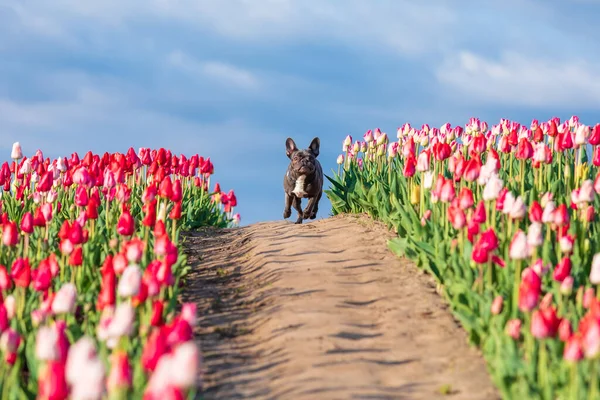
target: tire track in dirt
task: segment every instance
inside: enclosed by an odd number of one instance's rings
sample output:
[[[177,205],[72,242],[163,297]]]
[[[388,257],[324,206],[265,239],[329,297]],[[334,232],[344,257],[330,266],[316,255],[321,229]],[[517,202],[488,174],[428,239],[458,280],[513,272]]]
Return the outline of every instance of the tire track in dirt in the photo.
[[[466,334],[454,320],[442,298],[436,293],[434,281],[419,271],[411,262],[397,258],[386,248],[386,240],[392,236],[383,226],[364,216],[339,216],[301,225],[283,222],[265,223],[234,229],[209,229],[188,234],[185,246],[193,269],[186,283],[183,300],[197,302],[199,318],[197,334],[204,357],[205,376],[202,396],[207,399],[494,399],[500,397],[491,382],[481,355],[467,344]]]

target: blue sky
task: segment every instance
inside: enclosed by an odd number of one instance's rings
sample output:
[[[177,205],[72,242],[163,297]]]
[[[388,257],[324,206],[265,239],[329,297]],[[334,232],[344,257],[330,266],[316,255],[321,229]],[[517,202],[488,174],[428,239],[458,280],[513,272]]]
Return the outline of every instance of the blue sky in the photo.
[[[537,1],[527,0],[492,1],[310,0],[103,0],[0,0],[0,152],[8,159],[13,141],[20,141],[28,154],[40,148],[49,156],[69,155],[74,151],[126,151],[129,146],[167,147],[176,153],[209,155],[215,164],[216,178],[224,189],[235,188],[243,223],[281,219],[283,204],[282,179],[288,161],[283,150],[288,135],[304,148],[315,135],[322,139],[321,161],[326,172],[333,170],[345,135],[361,136],[366,130],[378,127],[394,137],[396,128],[406,122],[439,126],[444,123],[463,124],[473,115],[494,124],[502,117],[529,123],[532,118],[544,119],[577,115],[588,125],[600,121],[600,50],[598,21],[600,1],[588,0]],[[319,217],[327,217],[330,205],[323,199]]]

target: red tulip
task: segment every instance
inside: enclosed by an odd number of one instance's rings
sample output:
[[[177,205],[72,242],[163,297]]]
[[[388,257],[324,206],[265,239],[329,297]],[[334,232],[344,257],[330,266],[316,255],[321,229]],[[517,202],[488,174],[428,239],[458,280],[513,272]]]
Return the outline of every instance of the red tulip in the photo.
[[[50,268],[50,264],[44,259],[39,265],[37,269],[32,271],[31,275],[33,282],[33,289],[40,292],[45,292],[51,285],[53,276]]]
[[[558,331],[559,325],[561,321],[556,314],[556,309],[553,306],[542,308],[533,312],[531,322],[531,332],[533,336],[539,339],[550,338],[555,337]]]
[[[534,142],[539,143],[543,142],[544,140],[544,133],[540,126],[539,125],[534,129],[533,138]]]
[[[83,243],[84,241],[84,236],[82,227],[78,222],[74,222],[70,228],[69,230],[68,239],[73,245],[78,245]]]
[[[55,361],[51,361],[46,364],[42,364],[38,376],[38,399],[60,400],[67,399],[69,394],[68,386],[66,380],[65,363]]]
[[[566,256],[558,263],[554,271],[553,277],[555,281],[561,282],[568,276],[570,275],[572,267],[570,257]]]
[[[44,193],[49,191],[52,189],[53,179],[53,171],[49,171],[42,175],[37,185],[37,191]]]
[[[4,265],[0,265],[0,292],[5,291],[10,289],[12,286],[12,281]],[[0,293],[0,297],[1,297],[1,293]]]
[[[158,327],[162,326],[164,322],[163,319],[163,313],[164,305],[162,301],[158,300],[153,302],[153,307],[152,316],[150,322],[151,326]]]
[[[442,143],[438,142],[433,146],[433,150],[434,156],[437,161],[443,161],[450,157],[452,151],[450,145],[446,143]]]
[[[444,181],[443,182],[440,193],[440,200],[443,202],[451,202],[455,197],[455,188],[453,182],[449,179]]]
[[[485,264],[489,262],[490,256],[489,258],[490,252],[481,245],[481,241],[478,241],[473,248],[472,253],[472,257],[471,257],[474,262],[478,264]]]
[[[538,302],[541,291],[541,279],[533,269],[526,267],[522,274],[521,283],[519,287],[519,309],[523,312],[528,312],[534,309]]]
[[[117,231],[119,235],[126,236],[130,236],[134,233],[135,227],[135,222],[128,210],[124,210],[121,215],[118,222],[117,227]]]
[[[542,221],[543,209],[540,204],[536,201],[534,200],[531,205],[530,207],[529,214],[529,220],[533,223],[541,223]]]
[[[174,182],[172,189],[172,193],[170,197],[171,201],[175,203],[179,202],[181,201],[183,197],[181,181],[180,179],[176,179]]]
[[[165,177],[160,184],[159,191],[158,195],[163,198],[170,199],[173,195],[172,181],[169,177]]]
[[[0,334],[6,330],[10,325],[10,323],[7,310],[5,306],[4,302],[0,301]]]
[[[533,156],[534,151],[533,148],[532,144],[527,140],[529,139],[522,137],[524,138],[521,138],[517,146],[515,157],[520,160],[524,160],[531,159]]]
[[[33,219],[33,223],[34,227],[45,227],[46,225],[46,220],[42,211],[41,207],[35,210]]]
[[[416,171],[416,161],[414,155],[410,155],[406,158],[403,170],[403,176],[408,178],[413,177]]]
[[[96,200],[92,199],[91,198],[87,206],[85,215],[87,219],[92,220],[94,220],[98,218],[98,204]]]
[[[594,221],[595,215],[595,210],[593,206],[592,205],[588,205],[584,210],[582,214],[582,219],[587,222],[589,223]]]
[[[80,266],[83,264],[83,260],[82,247],[80,246],[76,246],[73,251],[70,255],[69,260],[69,265],[74,266]]]
[[[493,229],[494,228],[489,228],[489,229],[482,233],[481,238],[480,236],[479,242],[481,242],[481,246],[485,248],[489,252],[493,251],[497,249],[499,245],[499,242],[497,237]]]
[[[98,310],[103,310],[105,307],[114,306],[116,301],[116,277],[112,262],[112,255],[108,254],[105,260],[101,271],[102,277],[101,285],[101,289],[98,296],[97,306]]]
[[[597,146],[600,142],[600,123],[597,123],[592,129],[591,135],[589,136],[588,141],[592,146]]]
[[[571,362],[577,362],[583,358],[583,353],[582,342],[580,334],[573,335],[566,341],[563,353],[563,360]]]
[[[468,188],[467,187],[463,187],[460,192],[458,197],[459,203],[459,207],[463,210],[465,210],[473,206],[474,202],[473,195],[472,191]]]
[[[507,154],[505,153],[510,153],[512,150],[512,148],[508,138],[508,136],[502,136],[499,143],[498,147],[501,152]]]
[[[132,383],[132,370],[129,362],[127,353],[122,350],[116,350],[111,355],[111,364],[110,373],[107,380],[107,387],[109,394],[119,390],[130,388]]]
[[[182,204],[181,202],[176,202],[173,207],[170,213],[169,214],[169,218],[173,219],[174,220],[178,220],[180,219],[182,214],[181,210]]]
[[[32,234],[34,230],[33,216],[30,212],[26,212],[23,216],[21,221],[20,228],[23,233],[28,234]]]
[[[473,158],[466,162],[464,173],[463,171],[463,178],[468,182],[475,182],[479,178],[479,174],[481,171],[481,161],[477,158]]]
[[[479,154],[483,153],[486,149],[487,145],[487,141],[484,135],[480,134],[474,137],[470,145],[470,149],[476,153]]]
[[[517,127],[513,127],[510,131],[507,137],[508,137],[509,144],[512,146],[517,146],[518,144],[519,138],[517,132]]]
[[[448,209],[448,218],[454,228],[454,229],[459,230],[463,228],[465,226],[466,222],[466,217],[463,210],[459,208],[451,206]]]
[[[143,203],[147,203],[152,202],[155,198],[157,193],[157,189],[155,185],[154,184],[149,186],[144,190],[144,192],[142,196],[142,201]]]
[[[237,206],[237,200],[233,190],[230,190],[228,193],[229,200],[229,204],[232,208]]]
[[[600,166],[600,147],[594,147],[593,154],[592,162],[594,166]]]
[[[167,344],[172,347],[174,347],[179,344],[189,341],[193,339],[193,331],[191,326],[189,322],[179,317],[177,317],[168,327],[169,332],[167,338]]]
[[[560,324],[558,328],[559,339],[564,342],[566,342],[572,335],[572,327],[570,321],[567,319],[563,319],[560,323]]]
[[[473,217],[468,220],[467,225],[468,240],[472,243],[473,243],[474,239],[475,236],[479,234],[480,230],[480,228],[479,223],[475,221]]]
[[[478,204],[473,215],[473,220],[478,223],[480,224],[485,222],[487,218],[485,206],[483,199]]]
[[[83,186],[78,186],[75,193],[75,204],[80,207],[85,207],[88,203],[89,199],[88,195],[87,188]]]
[[[159,220],[158,219],[154,227],[154,236],[157,237],[163,236],[166,234],[166,230],[164,222],[165,221]]]
[[[558,130],[557,123],[555,120],[551,120],[548,132],[548,135],[551,137],[556,137],[558,134]]]
[[[9,221],[3,224],[2,234],[3,244],[6,246],[15,246],[18,244],[19,240],[17,227],[15,223],[11,221]]]
[[[28,258],[17,258],[12,265],[11,272],[11,276],[16,286],[25,288],[28,287],[31,281],[31,271]]]
[[[166,328],[162,328],[153,331],[150,335],[142,352],[141,361],[144,370],[149,371],[154,371],[159,359],[168,351],[167,342],[167,338],[164,329]]]

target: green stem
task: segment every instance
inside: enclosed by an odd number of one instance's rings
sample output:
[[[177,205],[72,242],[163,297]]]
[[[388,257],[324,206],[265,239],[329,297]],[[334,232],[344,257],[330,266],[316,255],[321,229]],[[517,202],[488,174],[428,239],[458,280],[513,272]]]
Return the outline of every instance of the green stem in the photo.
[[[590,370],[589,368],[591,378],[590,383],[590,390],[588,398],[590,400],[597,400],[598,398],[598,374],[597,365],[598,361],[596,359],[592,359],[591,361],[590,359]]]
[[[576,362],[572,362],[570,366],[570,384],[569,382],[570,389],[569,394],[570,392],[570,397],[569,395],[570,400],[577,400],[579,399],[578,392],[578,363]]]
[[[513,318],[516,318],[518,314],[518,308],[519,292],[521,269],[521,260],[515,260],[514,263],[515,263],[514,276],[513,299],[512,310]]]
[[[547,346],[545,340],[540,340],[539,343],[538,368],[538,379],[539,385],[542,390],[544,394],[544,398],[552,399],[552,388],[548,381],[548,359]]]

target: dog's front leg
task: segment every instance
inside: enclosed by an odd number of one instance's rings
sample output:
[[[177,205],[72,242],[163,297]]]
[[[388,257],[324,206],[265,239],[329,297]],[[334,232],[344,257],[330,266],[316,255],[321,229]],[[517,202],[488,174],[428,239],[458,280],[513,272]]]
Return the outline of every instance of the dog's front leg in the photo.
[[[284,219],[286,219],[290,217],[291,215],[291,207],[293,199],[293,196],[289,194],[286,193],[285,196],[285,203],[283,215]]]
[[[306,207],[303,212],[303,219],[307,219],[311,218],[312,214],[313,214],[314,208],[317,202],[317,196],[309,198],[308,203]]]
[[[303,215],[301,207],[301,198],[294,196],[293,201],[292,203],[295,210],[297,210],[298,214],[298,217],[296,221],[296,224],[301,224],[303,220]]]

